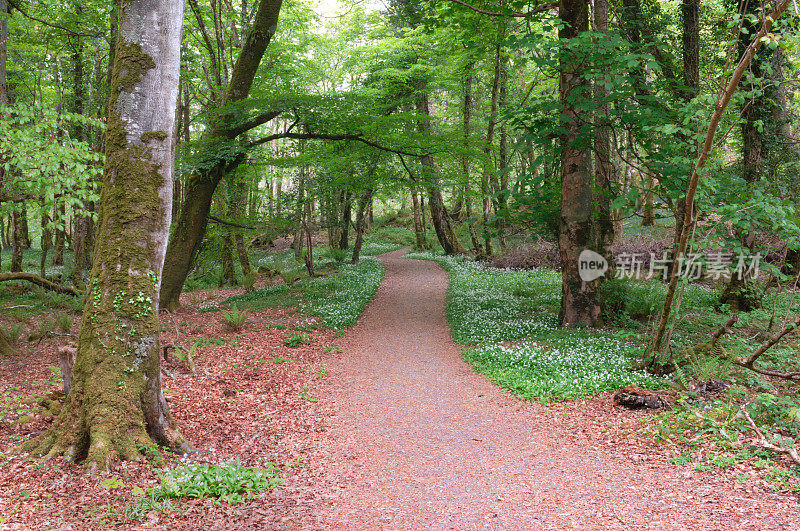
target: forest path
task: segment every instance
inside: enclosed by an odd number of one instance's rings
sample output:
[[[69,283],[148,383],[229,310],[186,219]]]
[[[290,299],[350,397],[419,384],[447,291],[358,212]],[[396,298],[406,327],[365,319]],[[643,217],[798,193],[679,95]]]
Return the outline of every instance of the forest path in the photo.
[[[356,529],[799,529],[800,523],[796,502],[784,497],[735,489],[731,483],[663,462],[663,458],[628,454],[625,448],[610,447],[590,415],[573,415],[563,406],[544,406],[517,400],[472,371],[451,339],[444,312],[447,275],[435,262],[402,259],[402,251],[380,256],[386,268],[386,279],[358,323],[341,342],[344,353],[328,366],[317,404],[326,415],[325,430],[318,436],[310,465],[316,469],[315,492],[325,502],[315,507],[314,528]]]

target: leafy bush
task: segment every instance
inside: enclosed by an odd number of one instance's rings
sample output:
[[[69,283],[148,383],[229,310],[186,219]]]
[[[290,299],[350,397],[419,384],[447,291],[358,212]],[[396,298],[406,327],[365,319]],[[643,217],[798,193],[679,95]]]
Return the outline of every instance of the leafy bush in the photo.
[[[298,332],[284,339],[284,345],[291,348],[295,348],[303,344],[310,344],[312,339],[311,334]]]
[[[223,312],[222,316],[225,323],[232,331],[239,331],[244,325],[248,317],[248,313],[247,309],[239,311],[236,303],[232,303],[230,311]]]
[[[280,472],[272,463],[268,463],[265,469],[244,466],[237,461],[221,466],[195,463],[171,471],[161,476],[160,484],[146,492],[152,502],[180,498],[214,498],[232,505],[257,497],[264,491],[277,487],[282,481]]]
[[[248,293],[253,290],[256,280],[256,276],[253,272],[249,274],[245,275],[242,278],[241,284]]]

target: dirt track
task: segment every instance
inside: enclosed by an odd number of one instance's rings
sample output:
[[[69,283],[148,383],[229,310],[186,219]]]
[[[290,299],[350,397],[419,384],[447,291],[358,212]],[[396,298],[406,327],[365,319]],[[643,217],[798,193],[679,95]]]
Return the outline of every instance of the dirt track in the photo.
[[[312,459],[318,480],[314,487],[318,502],[309,516],[315,528],[364,529],[799,529],[800,517],[796,499],[735,489],[730,482],[668,464],[661,457],[636,454],[610,446],[589,414],[569,414],[569,408],[540,406],[515,399],[473,372],[460,358],[460,349],[451,340],[444,314],[446,273],[433,262],[400,259],[401,251],[383,256],[387,277],[361,319],[342,341],[343,355],[329,366],[318,405],[328,414],[325,432],[317,442]],[[608,403],[594,402],[598,414],[610,415]]]

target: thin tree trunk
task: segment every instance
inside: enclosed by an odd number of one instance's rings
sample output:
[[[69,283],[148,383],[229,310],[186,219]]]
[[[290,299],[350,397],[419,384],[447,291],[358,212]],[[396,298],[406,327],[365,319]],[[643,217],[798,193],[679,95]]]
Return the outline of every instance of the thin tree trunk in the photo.
[[[688,184],[684,204],[684,218],[676,251],[673,255],[678,259],[682,258],[686,250],[689,236],[694,219],[694,198],[699,180],[699,175],[707,162],[711,152],[716,131],[725,109],[736,91],[740,81],[766,36],[776,21],[789,5],[790,0],[780,0],[768,17],[764,18],[759,30],[742,56],[725,89],[721,92],[715,105],[705,137],[704,142]],[[654,352],[663,354],[669,346],[662,344],[672,310],[672,306],[677,287],[679,277],[677,268],[672,268],[670,279],[658,324],[653,335],[651,347]],[[659,361],[654,355],[651,366],[654,367]]]
[[[421,211],[419,198],[415,189],[411,190],[413,213],[416,246],[415,250],[422,251],[426,249],[426,242],[421,219]]]
[[[610,104],[604,102],[598,110],[598,116],[596,121],[602,124],[598,129],[594,140],[596,161],[595,166],[595,181],[597,209],[596,229],[597,233],[597,250],[608,262],[610,271],[614,269],[614,262],[612,249],[615,239],[615,226],[611,206],[613,193],[614,171],[611,156]],[[602,33],[607,33],[609,28],[609,0],[594,0],[595,9],[594,14],[595,30]],[[595,90],[598,99],[603,100],[606,96],[606,91],[604,87],[596,85]],[[607,277],[612,277],[610,272]]]
[[[11,214],[12,220],[12,250],[12,258],[10,272],[22,272],[23,252],[24,245],[22,229],[22,223],[21,219],[23,214],[13,209]]]
[[[367,210],[368,206],[371,202],[374,192],[374,188],[369,188],[363,193],[362,197],[357,206],[356,219],[356,236],[353,248],[351,264],[356,264],[359,262],[361,249],[363,241],[363,236],[365,229]]]
[[[469,154],[471,131],[471,124],[473,101],[473,77],[474,63],[470,57],[465,68],[464,79],[464,94],[462,110],[463,124],[463,130],[462,147],[464,152],[461,156],[461,165],[462,173],[465,214],[473,250],[476,256],[481,256],[485,254],[475,229],[475,221],[472,216],[473,215],[471,191],[470,159]]]

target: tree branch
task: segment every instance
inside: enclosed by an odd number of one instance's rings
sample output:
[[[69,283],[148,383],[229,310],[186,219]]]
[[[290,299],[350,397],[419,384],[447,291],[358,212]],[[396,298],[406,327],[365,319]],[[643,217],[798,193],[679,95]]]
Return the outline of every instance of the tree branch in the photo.
[[[63,286],[33,273],[21,272],[11,272],[9,273],[0,273],[0,282],[22,280],[32,283],[50,291],[57,293],[63,293],[75,296],[81,295],[81,292],[70,286]]]
[[[248,230],[261,230],[257,227],[248,226],[221,219],[213,215],[209,215],[208,218],[209,220],[220,224],[237,228],[240,228]]]
[[[19,5],[13,0],[7,0],[8,4],[26,18],[40,23],[46,26],[63,31],[74,36],[93,38],[102,38],[101,34],[78,32],[57,24],[51,23],[31,15],[19,7]]]
[[[747,420],[750,427],[759,437],[759,443],[763,448],[771,450],[778,453],[786,454],[793,460],[795,464],[800,465],[800,456],[796,448],[786,448],[778,446],[770,442],[761,430],[757,426],[745,408],[750,404],[745,404],[739,409]]]
[[[770,348],[780,341],[784,336],[796,330],[800,322],[800,316],[798,316],[781,330],[775,333],[747,358],[743,360],[737,360],[737,364],[752,369],[754,362]]]
[[[251,148],[279,139],[286,138],[298,140],[321,140],[344,141],[357,141],[374,148],[386,152],[420,158],[435,153],[413,153],[398,149],[390,148],[366,139],[358,134],[334,134],[312,133],[294,133],[287,131],[288,132],[273,134],[252,142],[247,146]]]
[[[510,11],[508,13],[488,11],[474,6],[462,0],[448,0],[450,1],[466,7],[478,13],[490,16],[526,18],[538,13],[551,10],[557,9],[559,4],[557,3],[551,3],[542,5],[532,9],[525,13]]]
[[[226,131],[226,135],[230,138],[234,138],[242,134],[268,122],[279,116],[283,111],[267,111],[245,122],[230,128]]]

